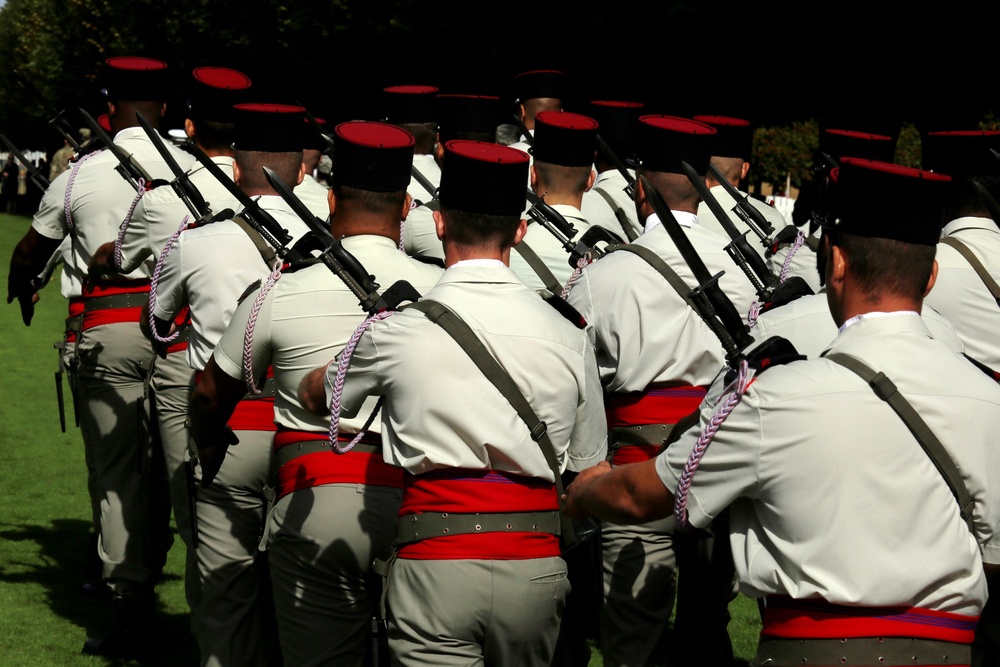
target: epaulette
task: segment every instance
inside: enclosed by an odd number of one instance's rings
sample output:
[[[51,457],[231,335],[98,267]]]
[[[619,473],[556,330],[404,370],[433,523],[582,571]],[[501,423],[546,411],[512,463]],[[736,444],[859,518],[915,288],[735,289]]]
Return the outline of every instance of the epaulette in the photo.
[[[242,303],[249,295],[261,287],[262,283],[262,279],[258,279],[250,284],[240,296],[237,301],[238,305]]]
[[[290,263],[282,269],[282,274],[287,274],[295,272],[316,264],[322,263],[322,257],[309,257],[305,259]]]
[[[813,290],[803,278],[799,276],[791,276],[779,285],[772,293],[769,300],[761,305],[761,313],[766,312],[795,300],[801,297],[814,294]]]
[[[158,187],[171,184],[169,180],[163,179],[155,179],[145,184],[145,190],[147,191],[152,190]]]

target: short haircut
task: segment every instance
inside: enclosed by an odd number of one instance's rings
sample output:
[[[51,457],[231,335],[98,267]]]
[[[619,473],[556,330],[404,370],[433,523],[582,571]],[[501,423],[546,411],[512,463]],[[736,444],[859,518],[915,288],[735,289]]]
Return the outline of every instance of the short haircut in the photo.
[[[352,202],[360,210],[374,215],[399,217],[406,194],[406,190],[390,192],[377,192],[337,183],[332,183],[331,188],[338,202]]]
[[[742,170],[744,162],[743,158],[737,157],[728,157],[712,156],[710,162],[721,174],[729,180],[739,181],[742,175]],[[710,174],[714,179],[714,174]]]
[[[428,154],[433,152],[435,144],[437,140],[437,126],[436,122],[425,122],[423,123],[401,123],[399,126],[411,133],[414,138],[414,150],[415,154]]]
[[[639,172],[651,182],[660,194],[668,208],[675,209],[682,209],[685,205],[696,209],[700,200],[700,195],[686,175],[669,172],[653,171],[640,167]]]
[[[582,195],[585,191],[592,168],[588,166],[581,167],[575,166],[566,166],[535,160],[533,164],[541,180],[555,191],[562,193],[571,193],[575,195]]]
[[[211,120],[192,118],[199,143],[207,149],[214,150],[220,150],[231,149],[234,141],[234,132],[235,124],[232,122],[223,122]]]
[[[832,230],[827,232],[832,246],[840,247],[847,258],[850,271],[865,296],[872,298],[894,295],[918,301],[922,301],[931,274],[937,246],[909,243],[890,239],[852,235]]]
[[[523,101],[524,108],[527,116],[533,119],[540,113],[546,111],[557,111],[562,110],[562,100],[558,98],[545,97],[547,98],[534,98]]]
[[[521,215],[498,215],[477,213],[450,208],[442,204],[441,213],[447,222],[447,229],[449,238],[458,245],[470,247],[490,248],[495,247],[503,248],[511,246],[521,219]]]
[[[302,151],[281,152],[248,151],[236,149],[235,154],[235,159],[241,170],[241,187],[246,190],[268,190],[272,189],[263,171],[263,167],[269,167],[290,189],[295,186],[302,163]]]

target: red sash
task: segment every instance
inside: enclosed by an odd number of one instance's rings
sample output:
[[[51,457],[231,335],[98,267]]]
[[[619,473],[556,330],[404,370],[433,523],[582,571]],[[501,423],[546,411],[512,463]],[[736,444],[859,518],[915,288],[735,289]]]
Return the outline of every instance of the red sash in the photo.
[[[174,324],[178,327],[190,326],[190,310],[188,306],[185,306],[174,319]],[[169,354],[186,350],[188,346],[188,341],[186,340],[170,344],[166,351]]]
[[[403,488],[403,473],[400,468],[385,463],[380,451],[372,452],[352,450],[344,454],[328,451],[308,453],[288,461],[279,468],[276,492],[278,498],[295,491],[325,484],[342,483],[365,484],[398,488]],[[274,437],[275,452],[283,447],[306,441],[327,440],[330,434],[280,428]],[[359,442],[381,447],[381,436],[376,433],[366,433]],[[349,443],[357,434],[341,434],[338,438],[339,443]]]
[[[130,322],[138,323],[142,307],[142,305],[119,308],[104,308],[97,310],[85,312],[82,327],[83,332],[97,326],[117,323]],[[88,299],[124,294],[133,294],[148,293],[150,289],[150,280],[126,280],[106,283],[101,285],[88,285],[83,288],[82,298],[85,305]]]
[[[784,596],[768,596],[763,619],[761,637],[816,639],[864,637],[903,637],[936,640],[967,644],[972,643],[979,617],[911,607],[858,607],[832,604],[818,599],[795,600]]]
[[[653,424],[674,424],[697,409],[706,394],[706,389],[702,387],[685,385],[672,387],[651,388],[641,392],[619,393],[605,395],[606,416],[609,430],[613,428]],[[613,465],[645,461],[655,457],[660,448],[655,445],[626,444],[617,447],[612,460]]]
[[[503,513],[559,510],[555,484],[541,479],[497,471],[445,468],[418,475],[405,474],[403,502],[400,511],[401,517],[416,513],[434,512],[473,513]],[[560,556],[559,536],[544,533],[506,532],[491,532],[429,538],[404,545],[398,551],[398,557],[414,559],[483,559],[506,560]]]
[[[276,426],[274,420],[274,397],[251,398],[247,397],[238,402],[227,424],[234,431],[276,431]],[[204,371],[195,371],[195,385],[201,381]],[[273,378],[273,373],[270,366],[265,374],[268,379]]]

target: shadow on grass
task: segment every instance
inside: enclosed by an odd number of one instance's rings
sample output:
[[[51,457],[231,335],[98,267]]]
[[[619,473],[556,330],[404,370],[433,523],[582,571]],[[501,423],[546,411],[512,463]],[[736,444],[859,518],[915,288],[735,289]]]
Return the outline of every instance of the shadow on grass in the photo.
[[[99,593],[84,593],[84,583],[100,583],[93,576],[93,560],[88,561],[93,546],[90,523],[80,519],[56,519],[47,527],[37,525],[5,526],[0,533],[0,541],[12,545],[28,542],[37,545],[37,550],[29,547],[14,548],[21,555],[22,561],[8,559],[0,565],[0,584],[25,584],[41,587],[51,613],[84,630],[86,636],[103,636],[114,628],[115,615],[109,598]],[[163,613],[163,605],[159,602],[154,645],[149,647],[148,656],[140,660],[106,660],[109,665],[140,665],[154,667],[194,666],[199,664],[197,646],[189,630],[190,616],[186,613]],[[160,583],[179,582],[180,577],[166,572]],[[26,555],[31,559],[24,563]]]

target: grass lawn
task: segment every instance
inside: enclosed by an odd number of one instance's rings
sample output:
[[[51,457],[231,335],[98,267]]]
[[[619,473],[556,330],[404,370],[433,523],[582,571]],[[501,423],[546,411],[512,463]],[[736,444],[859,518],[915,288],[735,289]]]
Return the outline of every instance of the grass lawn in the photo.
[[[60,431],[54,380],[58,356],[52,344],[61,338],[67,306],[55,278],[42,292],[31,327],[23,326],[17,304],[8,304],[0,317],[0,380],[3,398],[0,402],[0,449],[8,459],[0,469],[0,487],[8,494],[0,512],[0,666],[66,667],[127,664],[81,654],[81,646],[90,633],[98,634],[111,626],[112,618],[107,602],[82,594],[82,585],[88,581],[86,570],[90,524],[83,445],[79,430],[74,426],[68,384],[63,379],[67,409],[67,433]],[[158,587],[158,645],[144,665],[197,666],[197,650],[188,630],[188,611],[183,595],[183,543],[176,537],[162,582]],[[747,665],[755,650],[760,624],[755,601],[741,596],[730,605],[733,619],[729,627],[739,667]],[[30,225],[29,217],[0,215],[0,261],[7,268],[12,249]],[[591,666],[603,665],[597,650]]]

